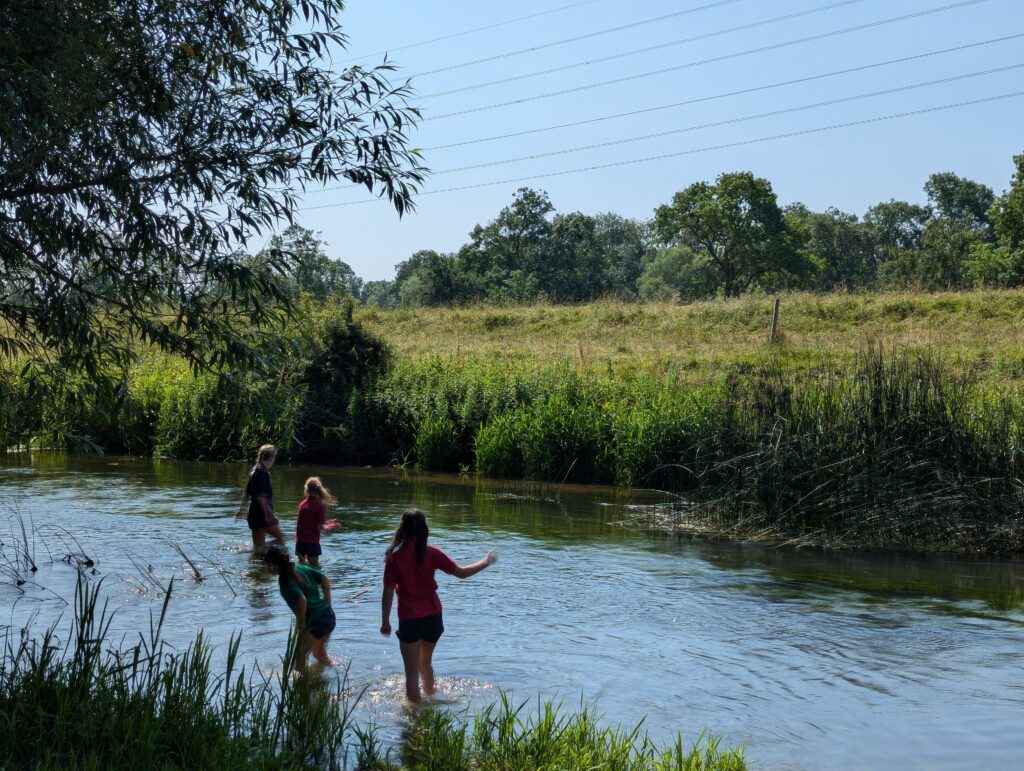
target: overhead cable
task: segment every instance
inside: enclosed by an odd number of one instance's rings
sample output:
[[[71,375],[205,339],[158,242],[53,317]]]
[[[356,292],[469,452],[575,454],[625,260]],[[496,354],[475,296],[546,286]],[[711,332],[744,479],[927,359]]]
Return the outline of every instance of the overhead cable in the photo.
[[[702,153],[756,144],[882,122],[983,104],[1024,96],[1023,90],[993,96],[914,110],[773,135],[646,157],[565,170],[537,174],[428,191],[417,193],[420,197],[545,179],[675,158]],[[378,197],[301,208],[300,211],[307,211],[371,203],[384,200]]]
[[[522,98],[470,108],[444,114],[424,117],[421,122],[443,119],[506,107],[631,81],[704,65],[743,57],[825,39],[908,20],[980,3],[991,0],[966,0],[960,2],[935,8],[826,32],[769,45],[695,61],[647,72]]]
[[[840,104],[846,103],[974,78],[1024,68],[1024,62],[1010,65],[864,93],[792,107],[695,125],[648,134],[558,150],[434,171],[429,172],[431,176],[461,172],[576,153],[695,131],[740,123],[764,118],[790,114]]]
[[[395,52],[440,42],[529,20],[571,9],[597,3],[603,0],[584,0],[543,11],[498,22],[430,39],[395,47],[389,49],[363,55],[338,62],[340,64],[345,64]]]
[[[669,109],[788,86],[922,59],[965,50],[1024,37],[1024,32],[996,38],[868,64],[803,77],[690,99],[682,101],[603,116],[503,134],[426,147],[423,151],[435,151],[512,138],[585,125]]]
[[[500,79],[418,96],[418,100],[430,99],[513,82],[634,56],[742,31],[825,12],[838,8],[861,3],[866,0],[842,0],[828,5],[804,10],[741,25],[727,28],[615,54]],[[971,2],[984,2],[988,0],[971,0]]]
[[[560,46],[659,22],[694,13],[740,2],[745,0],[719,0],[715,2],[610,28],[503,53],[422,72],[410,77],[415,79],[490,62]]]

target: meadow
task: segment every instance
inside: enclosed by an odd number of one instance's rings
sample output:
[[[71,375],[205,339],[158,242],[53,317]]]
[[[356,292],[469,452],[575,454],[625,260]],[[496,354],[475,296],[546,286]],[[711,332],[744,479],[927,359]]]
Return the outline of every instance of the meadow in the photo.
[[[760,361],[766,351],[773,304],[772,297],[749,296],[687,304],[661,303],[632,303],[610,300],[583,305],[446,308],[406,308],[388,311],[370,307],[357,308],[356,319],[387,342],[400,360],[415,362],[437,357],[463,363],[499,362],[519,366],[542,366],[565,359],[575,367],[620,371],[685,372],[698,377],[717,374],[725,367]],[[857,352],[873,342],[914,351],[937,349],[954,366],[985,370],[1002,379],[1020,380],[1024,374],[1024,292],[1018,290],[978,291],[944,293],[798,294],[782,295],[779,339],[771,353],[798,370],[828,363],[851,363]]]

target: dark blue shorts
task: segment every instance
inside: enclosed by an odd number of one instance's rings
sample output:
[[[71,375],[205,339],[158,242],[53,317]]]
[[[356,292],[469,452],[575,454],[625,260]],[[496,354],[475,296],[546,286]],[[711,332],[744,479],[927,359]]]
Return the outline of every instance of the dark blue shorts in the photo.
[[[322,555],[322,549],[320,543],[302,542],[296,542],[295,547],[295,554],[302,556],[318,556]]]
[[[442,613],[429,616],[410,620],[400,620],[396,635],[401,642],[412,643],[423,640],[435,645],[444,632]]]
[[[320,639],[333,632],[336,626],[336,619],[335,614],[332,608],[328,608],[313,620],[308,627],[308,631],[315,639]]]

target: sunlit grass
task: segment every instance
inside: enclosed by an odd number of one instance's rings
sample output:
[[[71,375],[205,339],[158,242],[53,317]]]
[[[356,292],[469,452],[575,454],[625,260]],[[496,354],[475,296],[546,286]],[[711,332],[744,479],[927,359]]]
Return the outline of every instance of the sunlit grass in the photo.
[[[535,367],[561,360],[586,369],[613,367],[617,371],[679,372],[701,377],[756,357],[766,349],[773,298],[750,296],[731,300],[714,300],[689,304],[600,302],[576,306],[532,306],[455,308],[357,309],[356,318],[387,341],[402,360],[419,361],[436,357],[460,363],[496,362]],[[857,351],[872,341],[913,349],[939,347],[960,366],[978,366],[1010,379],[1024,378],[1024,291],[1012,290],[928,294],[907,292],[855,295],[783,295],[781,309],[782,339],[775,352],[796,369],[809,369],[825,363],[849,363]]]

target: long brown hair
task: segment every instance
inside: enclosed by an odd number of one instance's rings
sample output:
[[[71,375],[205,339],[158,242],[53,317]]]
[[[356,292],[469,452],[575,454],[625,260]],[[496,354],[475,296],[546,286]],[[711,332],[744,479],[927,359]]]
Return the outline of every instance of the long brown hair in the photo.
[[[324,486],[319,477],[310,477],[305,481],[304,488],[304,497],[316,497],[323,502],[328,508],[337,505],[338,501],[332,494],[329,489]]]
[[[308,588],[308,585],[304,578],[298,573],[287,549],[279,545],[272,545],[263,553],[263,560],[266,565],[274,565],[280,568],[279,583],[283,583],[287,580],[296,581],[300,586]]]
[[[416,564],[422,564],[429,535],[429,531],[425,513],[417,508],[410,508],[403,512],[401,520],[390,545],[385,554],[390,556],[406,545],[410,541],[415,541],[416,549]]]

